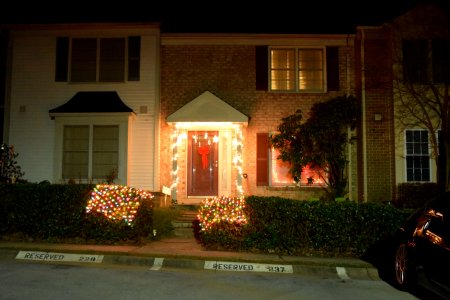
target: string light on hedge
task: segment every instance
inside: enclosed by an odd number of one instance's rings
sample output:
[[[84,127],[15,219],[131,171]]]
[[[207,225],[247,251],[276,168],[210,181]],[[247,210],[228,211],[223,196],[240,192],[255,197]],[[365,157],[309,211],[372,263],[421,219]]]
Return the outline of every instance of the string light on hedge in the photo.
[[[86,208],[86,213],[95,212],[100,213],[110,220],[126,222],[128,225],[132,225],[139,207],[143,201],[152,199],[154,197],[152,194],[140,189],[136,189],[131,187],[119,185],[97,185],[92,192]]]
[[[202,201],[197,218],[198,218],[200,225],[202,231],[206,231],[213,227],[216,224],[223,222],[231,223],[241,225],[247,224],[247,218],[244,213],[245,203],[245,197],[233,197],[223,196],[221,197],[208,198]]]

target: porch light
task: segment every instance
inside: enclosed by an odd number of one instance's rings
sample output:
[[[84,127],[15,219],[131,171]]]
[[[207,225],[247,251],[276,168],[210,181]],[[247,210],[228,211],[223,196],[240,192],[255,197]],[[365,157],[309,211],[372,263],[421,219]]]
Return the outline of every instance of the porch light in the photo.
[[[178,150],[183,144],[187,138],[187,131],[192,130],[196,130],[200,131],[213,129],[216,130],[225,129],[225,135],[229,131],[233,132],[232,147],[232,162],[234,167],[237,171],[237,178],[235,182],[238,196],[243,195],[242,178],[243,171],[242,168],[242,161],[243,138],[241,129],[241,125],[230,122],[179,122],[174,125],[174,129],[172,135],[172,169],[171,171],[172,183],[170,187],[172,190],[172,200],[176,202],[176,190],[178,182]],[[219,143],[219,136],[215,135],[211,138],[205,132],[205,139],[208,139],[208,142]],[[192,138],[197,139],[196,134]]]

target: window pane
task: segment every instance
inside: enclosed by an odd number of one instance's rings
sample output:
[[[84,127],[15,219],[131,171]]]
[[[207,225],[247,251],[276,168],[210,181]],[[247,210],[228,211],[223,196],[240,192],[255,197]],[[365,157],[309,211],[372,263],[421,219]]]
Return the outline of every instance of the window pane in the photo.
[[[415,83],[423,83],[427,82],[427,74],[428,42],[425,40],[406,40],[402,42],[403,68],[403,72],[404,80],[408,82]]]
[[[299,89],[302,90],[322,90],[323,88],[323,72],[321,71],[314,71],[304,70],[306,71],[302,71],[299,75]]]
[[[271,90],[295,90],[295,49],[271,49]]]
[[[430,170],[429,157],[421,156],[410,156],[412,157],[407,157],[407,181],[429,181],[430,179]]]
[[[428,155],[429,151],[428,146],[428,131],[424,130],[408,130],[406,133],[406,153],[409,154],[414,155],[412,154],[420,155],[420,154],[424,155]]]
[[[89,126],[64,126],[63,149],[63,160],[62,177],[65,179],[88,179],[89,147]]]
[[[327,176],[325,172],[322,170],[317,170],[312,168],[308,165],[308,166],[304,167],[301,174],[300,182],[302,186],[324,186],[325,182],[323,178]]]
[[[119,140],[119,130],[118,126],[94,126],[93,131],[93,144],[92,167],[92,178],[97,179],[105,178],[112,172],[118,170],[118,162]]]
[[[72,42],[71,69],[71,81],[78,82],[92,82],[96,81],[96,68],[97,46],[97,39],[73,39]]]
[[[271,185],[291,185],[295,184],[295,183],[290,173],[289,174],[290,164],[288,163],[276,158],[279,156],[279,151],[275,149],[271,149]]]
[[[295,54],[294,49],[272,49],[271,52],[272,59],[271,60],[271,68],[274,69],[294,69],[295,65]]]
[[[293,71],[272,70],[271,74],[272,82],[272,90],[293,90],[295,89],[294,80],[294,71]]]
[[[320,49],[300,49],[298,52],[298,58],[299,80],[299,90],[323,90],[323,51]]]
[[[117,82],[124,81],[125,63],[125,39],[121,38],[105,38],[100,40],[100,81],[105,82]]]

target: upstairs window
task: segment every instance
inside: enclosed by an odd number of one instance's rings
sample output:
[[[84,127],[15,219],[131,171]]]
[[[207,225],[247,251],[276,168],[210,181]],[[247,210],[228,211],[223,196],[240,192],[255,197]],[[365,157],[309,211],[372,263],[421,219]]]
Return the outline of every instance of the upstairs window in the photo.
[[[430,162],[429,145],[428,130],[406,130],[405,135],[406,163],[407,182],[430,182]]]
[[[124,82],[126,78],[129,81],[138,81],[140,76],[140,37],[116,38],[73,38],[61,37],[57,39],[55,81],[86,82]]]
[[[450,83],[450,40],[430,40],[421,39],[417,40],[404,40],[402,43],[403,65],[403,77],[406,82],[427,84],[428,83],[434,83],[438,84],[445,83]]]
[[[325,89],[325,72],[324,68],[325,64],[323,48],[270,48],[270,91],[277,91],[300,92],[323,92]]]

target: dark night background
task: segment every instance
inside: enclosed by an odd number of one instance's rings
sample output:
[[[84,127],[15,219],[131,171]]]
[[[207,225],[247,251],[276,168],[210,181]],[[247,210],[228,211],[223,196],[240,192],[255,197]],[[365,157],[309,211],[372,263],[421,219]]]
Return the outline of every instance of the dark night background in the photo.
[[[7,35],[2,31],[1,26],[9,24],[36,24],[59,23],[94,22],[156,22],[160,23],[162,33],[264,33],[295,34],[354,34],[357,26],[379,25],[388,22],[401,15],[419,3],[430,1],[435,1],[443,3],[450,8],[450,0],[353,0],[349,1],[309,0],[262,2],[252,2],[243,0],[215,1],[166,1],[166,2],[146,0],[108,1],[77,1],[49,2],[43,1],[28,2],[4,0],[0,6],[0,142],[3,142],[3,105],[5,82],[6,52]]]
[[[161,22],[161,32],[206,32],[229,33],[354,33],[355,25],[379,25],[384,22],[392,20],[422,0],[418,0],[336,1],[301,0],[293,1],[256,2],[229,0],[231,1],[186,1],[178,2],[138,1],[134,0],[115,2],[101,2],[91,1],[71,1],[47,3],[44,1],[27,3],[23,2],[2,4],[0,11],[0,23],[49,23],[142,21]]]

